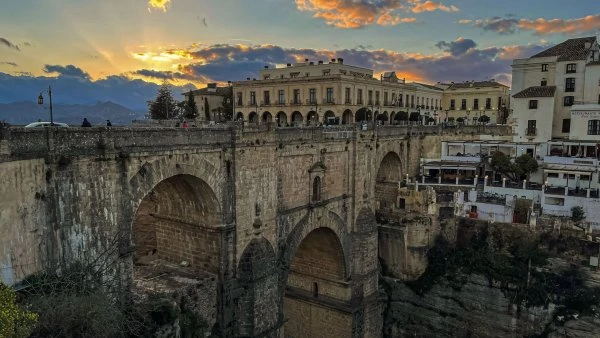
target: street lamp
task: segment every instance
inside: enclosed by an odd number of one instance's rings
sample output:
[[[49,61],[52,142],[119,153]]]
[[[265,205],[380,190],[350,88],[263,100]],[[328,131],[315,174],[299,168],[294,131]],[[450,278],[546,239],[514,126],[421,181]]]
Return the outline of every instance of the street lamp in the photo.
[[[52,100],[52,96],[51,87],[49,84],[48,89],[48,91],[44,90],[41,92],[40,93],[38,97],[38,104],[41,105],[43,104],[43,93],[46,92],[48,93],[49,99],[50,119],[50,125],[53,126],[54,126],[53,119]]]

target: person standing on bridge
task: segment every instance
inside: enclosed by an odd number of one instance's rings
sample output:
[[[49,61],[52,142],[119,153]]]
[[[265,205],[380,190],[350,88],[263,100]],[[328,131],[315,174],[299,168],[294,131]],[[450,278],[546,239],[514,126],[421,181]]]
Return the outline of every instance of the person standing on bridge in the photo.
[[[86,119],[88,118],[84,118],[82,123],[81,127],[92,127],[91,123]]]
[[[187,121],[184,120],[182,124],[182,128],[187,129],[189,127]]]
[[[112,127],[112,124],[110,120],[106,120],[106,126],[108,127]]]

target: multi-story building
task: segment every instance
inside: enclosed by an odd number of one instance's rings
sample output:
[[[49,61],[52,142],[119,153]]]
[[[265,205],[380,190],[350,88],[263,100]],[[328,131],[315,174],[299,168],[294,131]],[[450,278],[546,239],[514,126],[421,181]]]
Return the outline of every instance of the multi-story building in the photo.
[[[197,118],[198,121],[220,121],[224,118],[219,115],[223,112],[224,104],[224,100],[231,95],[231,87],[220,87],[215,83],[210,83],[204,88],[184,93],[186,101],[190,95],[194,95],[194,100],[198,109],[199,114]]]
[[[442,105],[444,112],[443,118],[449,121],[455,121],[460,120],[467,124],[476,124],[481,116],[488,116],[491,123],[505,123],[506,115],[509,108],[509,99],[510,95],[508,87],[493,80],[485,81],[444,84],[440,83],[436,86],[444,90],[443,94]]]
[[[397,124],[408,119],[411,113],[433,116],[440,110],[441,98],[439,91],[423,84],[408,84],[393,72],[383,73],[379,79],[373,78],[373,70],[344,64],[343,59],[339,58],[327,63],[320,61],[316,63],[307,60],[303,63],[289,64],[285,67],[275,69],[266,67],[261,71],[259,79],[250,79],[234,83],[235,119],[251,123],[277,122],[281,126],[315,125],[320,124],[347,124],[364,121],[382,124]]]
[[[580,38],[570,39],[526,59],[516,59],[513,63],[512,89],[514,93],[512,103],[514,121],[516,125],[515,141],[524,141],[545,142],[551,139],[567,139],[571,134],[580,135],[588,134],[586,125],[572,133],[571,108],[577,103],[598,103],[600,92],[599,46],[596,37]]]
[[[415,87],[417,90],[416,106],[423,120],[423,123],[438,123],[443,116],[441,116],[443,96],[443,89],[435,86],[421,83],[414,82],[410,84]]]

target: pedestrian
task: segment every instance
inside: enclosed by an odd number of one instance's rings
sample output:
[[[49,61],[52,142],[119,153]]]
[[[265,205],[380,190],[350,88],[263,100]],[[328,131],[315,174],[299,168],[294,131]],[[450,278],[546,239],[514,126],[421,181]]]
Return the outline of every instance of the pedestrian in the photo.
[[[92,126],[90,122],[86,119],[88,118],[84,118],[82,123],[81,127],[90,127]]]
[[[187,121],[184,120],[181,126],[182,128],[186,129],[188,128],[188,124]]]
[[[108,127],[112,127],[112,124],[110,120],[106,120],[106,126]]]

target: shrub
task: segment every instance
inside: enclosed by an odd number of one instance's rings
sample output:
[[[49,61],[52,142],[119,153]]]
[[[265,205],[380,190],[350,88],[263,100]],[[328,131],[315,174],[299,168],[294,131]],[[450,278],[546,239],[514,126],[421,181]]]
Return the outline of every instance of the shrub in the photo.
[[[0,338],[21,338],[28,337],[32,332],[37,320],[37,314],[28,311],[20,307],[16,302],[16,294],[10,287],[0,283]]]

